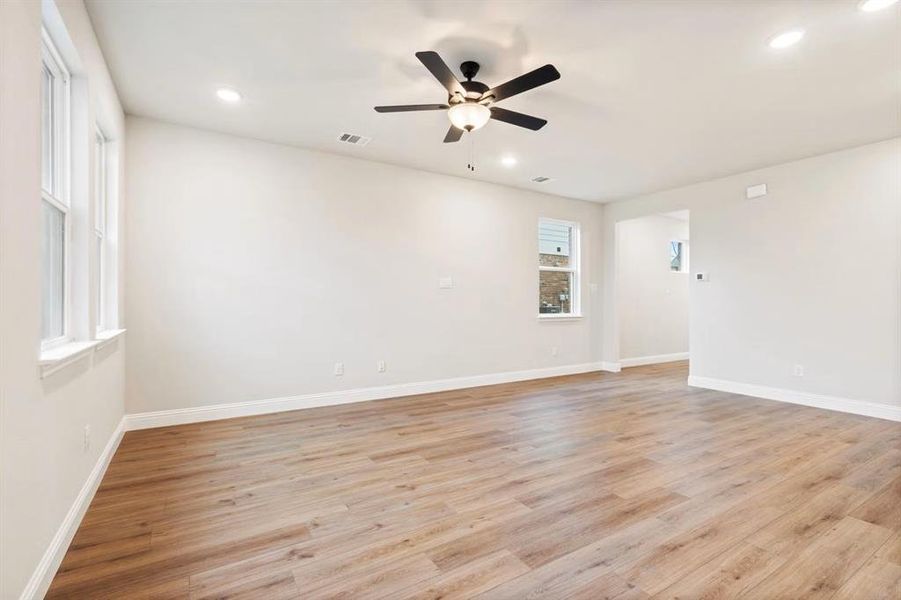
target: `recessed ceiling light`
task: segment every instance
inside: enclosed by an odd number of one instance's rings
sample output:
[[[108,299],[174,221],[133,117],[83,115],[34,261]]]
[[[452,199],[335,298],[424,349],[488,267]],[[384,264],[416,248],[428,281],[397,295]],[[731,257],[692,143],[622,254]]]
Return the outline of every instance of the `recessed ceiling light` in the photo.
[[[789,47],[799,42],[804,37],[805,31],[802,29],[794,29],[780,34],[772,38],[769,42],[769,47],[776,49],[781,49]]]
[[[219,88],[216,93],[217,97],[221,100],[228,103],[238,103],[241,99],[241,95],[236,91],[232,89],[228,88]]]
[[[510,155],[505,155],[507,156],[502,157],[501,162],[504,166],[509,167],[515,167],[518,161],[515,157]]]
[[[873,12],[887,8],[898,2],[898,0],[863,0],[859,5],[859,10],[866,12]]]

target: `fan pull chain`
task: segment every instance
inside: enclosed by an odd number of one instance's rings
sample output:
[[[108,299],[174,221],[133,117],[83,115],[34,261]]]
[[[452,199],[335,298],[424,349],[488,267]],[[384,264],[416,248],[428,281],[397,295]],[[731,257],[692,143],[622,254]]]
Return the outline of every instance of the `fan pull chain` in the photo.
[[[475,172],[474,144],[474,139],[471,135],[467,137],[471,138],[470,139],[470,158],[467,167],[471,172]]]

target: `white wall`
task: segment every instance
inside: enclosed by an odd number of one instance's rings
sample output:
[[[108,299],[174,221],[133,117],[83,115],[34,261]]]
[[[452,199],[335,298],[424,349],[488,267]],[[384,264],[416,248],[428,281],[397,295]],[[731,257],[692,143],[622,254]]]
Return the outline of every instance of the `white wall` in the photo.
[[[128,413],[219,404],[337,390],[586,363],[598,356],[599,294],[592,295],[590,284],[600,282],[601,206],[469,180],[255,141],[131,117],[127,120],[128,273],[126,314],[129,322]],[[537,224],[540,216],[581,222],[583,250],[583,320],[540,322],[537,318]],[[441,276],[454,277],[454,289],[438,289]],[[346,364],[343,378],[332,375],[337,360]],[[386,360],[388,371],[377,373],[378,360]]]
[[[40,180],[40,57],[41,3],[24,0],[0,1],[0,599],[18,598],[32,576],[107,443],[120,422],[124,409],[124,343],[123,339],[44,379],[39,378],[41,225]],[[60,3],[59,10],[80,63],[75,68],[75,86],[86,83],[90,104],[82,116],[89,120],[100,118],[110,136],[122,140],[124,117],[81,1]],[[75,130],[75,137],[86,145],[76,151],[89,152],[88,131]],[[83,452],[83,426],[92,426],[91,447]],[[80,307],[91,306],[76,286],[73,290]],[[74,249],[87,257],[87,238],[83,247]]]
[[[691,209],[691,271],[708,271],[710,282],[692,281],[690,323],[691,375],[901,407],[901,138],[878,143],[650,195],[605,206],[605,259],[604,306],[614,306],[618,284],[615,275],[612,233],[618,221],[680,209]],[[604,313],[603,350],[605,360],[615,360],[619,353],[615,310]],[[755,200],[744,199],[746,186],[766,182],[770,194]],[[794,364],[804,364],[805,376],[796,378],[792,373]]]
[[[687,221],[663,215],[650,216],[622,221],[616,224],[617,302],[619,322],[620,359],[636,359],[689,352],[689,273],[670,270],[670,241],[689,240],[689,227]]]

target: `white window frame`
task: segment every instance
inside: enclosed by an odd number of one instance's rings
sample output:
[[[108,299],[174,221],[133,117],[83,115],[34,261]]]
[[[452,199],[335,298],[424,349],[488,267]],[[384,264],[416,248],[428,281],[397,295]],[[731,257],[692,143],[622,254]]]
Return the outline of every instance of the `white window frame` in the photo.
[[[538,222],[538,229],[539,233],[543,223],[566,226],[570,229],[570,265],[566,267],[557,267],[540,265],[540,257],[538,257],[539,285],[538,298],[540,302],[540,275],[541,271],[554,272],[566,272],[571,274],[570,305],[571,313],[538,313],[538,318],[544,320],[581,318],[581,239],[580,226],[578,222],[541,217]],[[536,241],[539,245],[539,256],[540,254],[540,241],[536,235]]]
[[[104,134],[100,126],[96,124],[94,134],[94,144],[93,181],[92,186],[94,201],[94,224],[93,231],[94,235],[92,253],[96,255],[95,294],[95,331],[99,333],[109,328],[107,302],[106,296],[108,292],[109,239],[108,232],[109,196],[108,161],[108,147],[109,139]]]
[[[62,335],[55,338],[41,339],[41,349],[46,350],[72,341],[71,326],[70,244],[71,236],[70,197],[71,155],[70,141],[71,137],[70,125],[71,121],[71,75],[47,31],[42,28],[42,69],[47,68],[53,77],[50,108],[52,116],[51,121],[53,128],[51,132],[51,156],[50,189],[46,189],[43,183],[43,163],[42,167],[41,202],[45,202],[62,212],[64,223],[62,259],[63,264]]]

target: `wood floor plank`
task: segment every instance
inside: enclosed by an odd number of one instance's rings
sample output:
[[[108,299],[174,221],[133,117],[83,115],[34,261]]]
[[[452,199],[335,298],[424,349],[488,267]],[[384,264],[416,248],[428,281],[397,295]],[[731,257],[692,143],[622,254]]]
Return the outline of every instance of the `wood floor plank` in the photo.
[[[511,580],[528,571],[528,567],[507,551],[502,550],[467,563],[423,584],[425,589],[410,590],[410,593],[397,596],[411,600],[442,600],[467,599],[484,591],[493,589],[507,581]]]
[[[785,563],[760,584],[747,591],[742,596],[748,598],[771,598],[775,600],[831,598],[873,555],[891,536],[892,531],[851,517],[845,517],[831,529],[823,534]]]
[[[737,597],[766,578],[785,561],[785,559],[748,543],[742,542],[709,562],[686,574],[675,583],[652,597],[655,600],[682,600],[690,598],[702,598],[706,600],[726,600]]]
[[[901,565],[878,559],[873,557],[843,585],[832,598],[832,600],[854,600],[863,598],[869,600],[896,600],[901,597]]]
[[[901,476],[898,476],[877,491],[871,498],[851,514],[853,516],[867,522],[896,531],[901,531]]]
[[[741,507],[717,516],[686,532],[677,534],[654,548],[637,564],[628,569],[618,571],[627,580],[636,584],[648,594],[656,594],[675,582],[687,571],[693,570],[705,564],[715,557],[727,551],[753,532],[768,524],[782,514],[782,510],[774,507],[760,507],[756,511],[750,512]]]
[[[302,581],[300,585],[305,597],[333,600],[343,600],[393,598],[406,589],[441,575],[437,567],[423,554],[410,555],[387,564],[376,564],[364,569],[350,577],[341,577],[323,586],[317,587],[308,586]]]
[[[644,600],[650,598],[714,598],[889,597],[897,592],[901,554],[901,424],[687,387],[685,362],[632,368],[618,374],[595,373],[131,432],[125,435],[48,591],[47,598],[210,599],[421,598]]]
[[[749,536],[747,541],[776,555],[793,556],[809,544],[817,537],[834,526],[868,498],[871,494],[840,484],[835,484],[814,497],[809,501],[787,512],[782,516]]]

